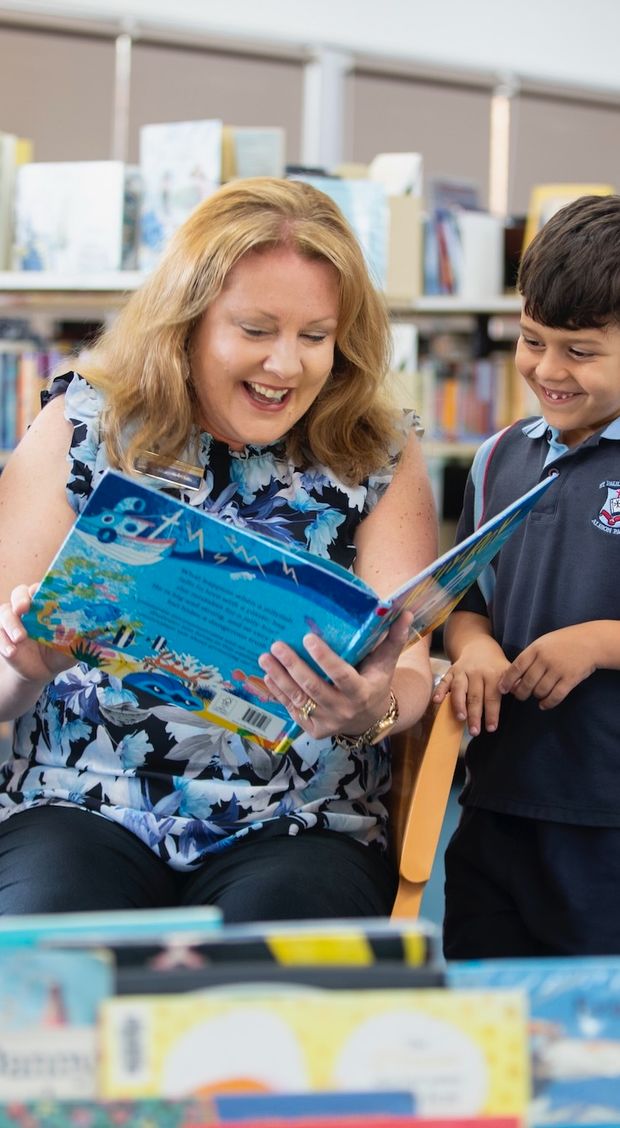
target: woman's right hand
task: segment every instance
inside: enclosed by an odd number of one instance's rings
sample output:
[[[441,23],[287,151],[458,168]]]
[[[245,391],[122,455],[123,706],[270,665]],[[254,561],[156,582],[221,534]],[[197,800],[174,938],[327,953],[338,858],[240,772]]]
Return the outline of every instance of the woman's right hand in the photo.
[[[0,654],[6,663],[20,680],[44,685],[51,680],[59,673],[75,664],[75,659],[51,647],[38,643],[29,637],[21,618],[30,608],[33,596],[37,589],[37,584],[30,585],[21,584],[13,588],[7,601],[0,605]]]

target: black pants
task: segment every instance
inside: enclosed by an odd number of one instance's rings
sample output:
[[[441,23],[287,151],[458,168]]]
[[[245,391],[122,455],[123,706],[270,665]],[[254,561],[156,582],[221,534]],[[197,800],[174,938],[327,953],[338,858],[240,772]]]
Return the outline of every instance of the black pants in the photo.
[[[377,916],[389,916],[396,889],[396,874],[379,849],[363,845],[345,835],[334,832],[313,830],[294,836],[265,837],[258,833],[207,859],[199,869],[182,873],[171,869],[127,829],[98,815],[67,807],[41,807],[13,815],[0,825],[0,914],[11,914],[182,906],[205,904],[219,906],[226,922]]]
[[[447,959],[469,959],[498,957],[620,955],[620,828],[594,827],[550,822],[496,813],[478,808],[465,808],[445,853],[446,905],[444,924],[444,952]]]

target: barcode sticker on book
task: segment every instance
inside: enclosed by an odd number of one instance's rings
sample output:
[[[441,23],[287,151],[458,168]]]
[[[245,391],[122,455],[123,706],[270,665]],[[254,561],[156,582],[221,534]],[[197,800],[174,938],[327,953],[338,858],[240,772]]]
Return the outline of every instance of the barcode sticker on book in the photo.
[[[232,722],[237,727],[241,727],[272,740],[276,740],[282,731],[282,723],[281,719],[249,702],[226,691],[217,692],[209,705],[209,712],[223,720]]]

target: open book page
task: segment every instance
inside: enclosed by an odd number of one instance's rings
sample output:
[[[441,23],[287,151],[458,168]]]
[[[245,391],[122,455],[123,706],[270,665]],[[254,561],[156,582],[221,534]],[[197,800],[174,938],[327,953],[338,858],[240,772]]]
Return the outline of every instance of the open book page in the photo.
[[[412,611],[414,616],[409,635],[409,645],[441,625],[456,606],[467,589],[474,583],[507,540],[554,481],[556,475],[550,475],[499,513],[477,528],[470,536],[448,550],[419,574],[404,583],[388,598],[389,609],[373,623],[371,629],[353,638],[344,656],[355,666],[376,645],[378,640],[401,613],[406,610]]]
[[[480,526],[468,537],[447,551],[419,575],[403,585],[391,596],[391,608],[386,621],[391,622],[404,610],[411,610],[414,615],[410,636],[411,643],[440,626],[456,606],[463,594],[476,580],[508,539],[555,480],[555,475],[551,474],[499,513]]]
[[[395,592],[391,600],[381,600],[371,588],[345,569],[296,547],[233,525],[113,470],[104,473],[41,583],[24,622],[31,636],[110,676],[117,692],[144,707],[172,706],[256,741],[271,752],[284,752],[300,731],[284,708],[269,696],[257,658],[281,638],[312,664],[303,646],[303,637],[311,631],[354,665],[368,652],[405,607],[415,609],[412,641],[440,623],[551,482],[549,478]]]
[[[49,569],[24,620],[30,635],[109,675],[116,689],[145,707],[173,706],[253,739],[274,752],[295,726],[289,714],[267,692],[257,658],[279,637],[303,654],[303,636],[315,630],[338,652],[342,652],[352,635],[383,605],[372,590],[347,570],[295,547],[230,524],[113,470],[101,479]]]

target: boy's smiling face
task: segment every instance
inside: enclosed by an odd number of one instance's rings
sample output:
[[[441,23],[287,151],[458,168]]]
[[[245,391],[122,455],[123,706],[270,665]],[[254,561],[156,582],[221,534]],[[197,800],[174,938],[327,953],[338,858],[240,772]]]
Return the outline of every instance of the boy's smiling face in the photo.
[[[568,447],[577,445],[620,415],[620,325],[575,330],[551,328],[522,315],[521,330],[516,349],[516,367],[539,399],[543,414],[548,423],[559,430],[561,439]]]

